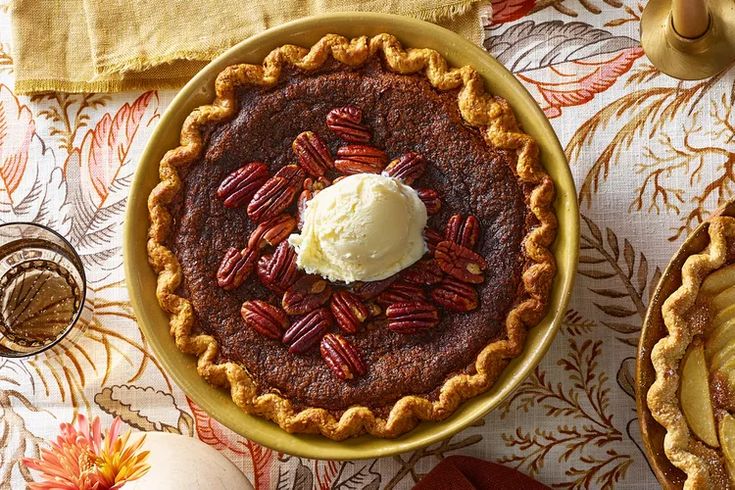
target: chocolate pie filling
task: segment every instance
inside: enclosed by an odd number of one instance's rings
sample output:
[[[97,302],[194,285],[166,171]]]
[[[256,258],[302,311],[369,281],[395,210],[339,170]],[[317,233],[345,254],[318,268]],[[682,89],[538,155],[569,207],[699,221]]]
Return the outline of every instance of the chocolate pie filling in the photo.
[[[283,82],[270,89],[248,88],[238,90],[239,111],[234,119],[211,130],[203,157],[182,172],[184,189],[172,208],[174,217],[171,246],[180,262],[184,278],[181,294],[192,302],[199,328],[217,338],[220,348],[218,362],[233,361],[242,365],[255,380],[260,394],[275,391],[292,400],[297,407],[314,406],[340,411],[356,404],[376,408],[389,407],[402,396],[423,393],[435,398],[445,379],[460,371],[473,371],[475,358],[486,345],[502,336],[506,314],[518,300],[525,258],[521,243],[534,222],[526,203],[528,191],[521,186],[514,174],[515,155],[488,148],[477,130],[464,124],[458,109],[456,91],[443,93],[433,89],[424,77],[386,72],[374,61],[355,69],[329,61],[318,73],[305,76],[293,69],[280,78]],[[367,367],[366,375],[346,382],[335,378],[315,348],[305,354],[290,354],[281,342],[264,337],[244,326],[239,310],[244,300],[258,298],[276,302],[280,299],[260,285],[254,272],[242,287],[230,292],[218,287],[215,277],[221,258],[229,247],[244,247],[254,226],[243,208],[226,209],[214,193],[226,175],[249,161],[265,161],[272,171],[297,161],[290,144],[301,131],[312,130],[322,137],[334,155],[342,143],[326,126],[325,116],[332,109],[350,104],[362,108],[364,122],[373,132],[371,144],[386,150],[391,159],[409,151],[420,152],[428,162],[428,170],[413,186],[438,189],[443,201],[441,212],[429,219],[429,225],[442,233],[449,216],[456,213],[477,215],[482,231],[477,250],[488,262],[485,282],[478,287],[480,306],[470,313],[442,312],[441,322],[435,330],[412,335],[400,335],[385,328],[384,320],[371,322],[358,333],[346,336],[359,351]]]

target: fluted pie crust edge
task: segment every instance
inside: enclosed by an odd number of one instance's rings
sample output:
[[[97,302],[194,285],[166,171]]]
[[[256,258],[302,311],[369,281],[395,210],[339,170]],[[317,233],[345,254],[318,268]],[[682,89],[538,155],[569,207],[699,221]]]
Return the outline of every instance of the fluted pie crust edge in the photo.
[[[665,428],[667,432],[664,438],[664,450],[667,457],[675,466],[685,472],[688,477],[683,488],[713,488],[706,460],[688,450],[693,438],[680,404],[678,393],[680,382],[680,363],[695,335],[687,320],[687,314],[694,307],[702,283],[708,274],[724,266],[727,256],[728,240],[735,240],[735,218],[719,216],[711,219],[708,226],[709,243],[702,252],[688,257],[682,267],[681,286],[664,301],[661,311],[667,329],[668,335],[657,342],[651,352],[651,360],[656,373],[656,378],[647,394],[647,403],[654,419]]]
[[[170,314],[170,331],[180,351],[198,356],[197,372],[212,384],[229,388],[233,401],[247,412],[271,419],[288,432],[319,433],[336,441],[366,432],[379,437],[395,437],[413,428],[422,420],[440,420],[451,414],[461,402],[489,389],[510,359],[519,355],[525,342],[526,330],[536,325],[544,316],[556,267],[554,257],[549,248],[555,238],[557,223],[553,208],[554,188],[552,180],[538,162],[538,146],[532,137],[521,132],[511,109],[505,100],[485,93],[483,79],[472,67],[450,68],[439,53],[430,49],[404,49],[394,36],[387,34],[350,39],[328,33],[309,49],[287,44],[272,51],[260,65],[244,64],[230,66],[220,73],[215,83],[216,97],[212,104],[196,108],[186,119],[181,131],[180,146],[167,152],[160,163],[160,182],[150,194],[148,204],[151,222],[147,246],[149,261],[158,275],[157,296],[161,307]],[[306,71],[317,70],[332,56],[338,62],[351,66],[359,66],[378,53],[383,53],[388,70],[402,74],[424,73],[431,85],[440,91],[460,88],[458,99],[461,115],[468,124],[479,128],[488,145],[517,152],[516,172],[520,181],[533,187],[529,199],[529,208],[538,221],[523,241],[527,258],[522,277],[524,290],[505,320],[506,338],[486,345],[475,361],[476,374],[459,374],[446,380],[436,401],[432,402],[420,396],[405,396],[396,402],[386,419],[378,417],[369,407],[357,406],[347,409],[338,419],[325,409],[312,407],[297,412],[289,400],[274,393],[258,395],[254,381],[241,366],[233,362],[215,364],[219,343],[211,336],[194,332],[195,320],[192,303],[175,293],[182,280],[181,266],[174,254],[167,246],[172,220],[168,207],[183,187],[177,170],[197,160],[205,146],[203,128],[232,119],[237,111],[236,87],[246,85],[271,86],[277,84],[284,65],[292,65]]]

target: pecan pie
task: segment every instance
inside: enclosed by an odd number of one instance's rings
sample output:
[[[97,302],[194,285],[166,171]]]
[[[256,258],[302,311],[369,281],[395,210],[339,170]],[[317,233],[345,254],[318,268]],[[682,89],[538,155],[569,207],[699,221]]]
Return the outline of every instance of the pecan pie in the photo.
[[[338,440],[365,433],[391,438],[412,429],[420,420],[440,420],[451,414],[461,402],[487,390],[508,362],[522,351],[527,330],[543,318],[556,265],[549,248],[556,233],[553,183],[539,163],[536,142],[521,131],[506,100],[485,93],[483,80],[472,67],[450,68],[438,53],[429,49],[404,49],[391,34],[351,39],[329,34],[309,49],[287,45],[271,52],[261,65],[230,65],[217,77],[215,101],[192,112],[183,126],[180,146],[168,152],[160,163],[161,182],[150,195],[149,259],[158,275],[158,299],[171,318],[171,331],[180,350],[198,356],[198,372],[211,383],[229,388],[234,401],[245,411],[267,417],[289,432],[312,432]],[[342,282],[299,267],[305,259],[292,244],[318,199],[364,174],[384,176],[419,207],[419,255],[393,273],[377,280]]]
[[[680,287],[667,298],[662,307],[662,315],[669,334],[657,343],[652,350],[651,357],[656,373],[656,380],[647,394],[648,404],[653,416],[667,431],[664,442],[665,453],[671,462],[687,474],[685,488],[735,488],[735,343],[735,217],[717,217],[711,219],[708,226],[709,243],[702,252],[689,256],[682,267]]]

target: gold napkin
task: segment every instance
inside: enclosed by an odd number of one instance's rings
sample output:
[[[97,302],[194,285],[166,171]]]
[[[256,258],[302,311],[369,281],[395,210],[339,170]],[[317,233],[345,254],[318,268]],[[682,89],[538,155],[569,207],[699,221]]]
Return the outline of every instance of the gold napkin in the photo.
[[[182,85],[211,59],[231,46],[255,33],[293,19],[314,14],[341,11],[379,11],[406,15],[439,23],[480,44],[482,33],[479,17],[480,0],[252,0],[244,1],[214,0],[12,0],[11,5],[15,94],[29,94],[48,91],[77,92],[101,92],[176,87]]]

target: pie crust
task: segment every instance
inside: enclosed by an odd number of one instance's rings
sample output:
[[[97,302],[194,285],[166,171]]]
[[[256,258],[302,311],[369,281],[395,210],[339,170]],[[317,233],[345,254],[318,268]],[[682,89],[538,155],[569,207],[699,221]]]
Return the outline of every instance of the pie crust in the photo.
[[[451,68],[439,53],[430,49],[404,49],[394,36],[387,34],[350,39],[329,33],[309,49],[287,44],[272,51],[260,65],[244,64],[230,66],[220,73],[215,83],[216,97],[212,103],[195,109],[187,118],[181,131],[180,146],[167,152],[160,164],[160,182],[150,194],[148,203],[151,222],[147,247],[150,262],[158,276],[157,295],[161,307],[170,314],[170,331],[181,351],[198,356],[197,372],[211,384],[229,388],[233,401],[247,412],[271,419],[288,432],[320,433],[337,441],[366,432],[379,437],[395,437],[413,428],[422,420],[441,420],[450,415],[461,402],[489,389],[510,359],[519,355],[524,345],[527,329],[536,325],[544,315],[552,282],[556,269],[554,257],[549,248],[555,237],[557,224],[553,208],[554,188],[552,180],[539,163],[537,143],[530,136],[522,132],[507,101],[485,93],[483,78],[471,67]],[[467,124],[479,128],[488,146],[514,151],[517,156],[516,172],[520,182],[533,188],[528,199],[528,207],[539,223],[529,231],[523,242],[526,261],[522,276],[522,290],[505,320],[505,337],[489,344],[478,355],[471,373],[454,375],[445,381],[436,400],[432,401],[420,396],[404,396],[395,403],[385,419],[364,406],[351,406],[337,418],[326,409],[313,407],[297,411],[291,401],[275,393],[257,394],[255,383],[244,369],[234,362],[216,363],[218,343],[212,336],[196,332],[192,303],[177,294],[182,278],[181,266],[167,244],[173,223],[169,206],[183,187],[178,170],[195,161],[204,151],[206,128],[231,119],[237,113],[236,88],[245,85],[272,86],[278,83],[283,66],[291,65],[307,72],[317,70],[331,57],[343,64],[356,67],[382,53],[387,69],[400,74],[424,74],[434,88],[443,91],[457,88],[460,113]]]
[[[696,439],[691,433],[679,400],[680,374],[680,363],[696,334],[700,333],[691,320],[690,314],[693,310],[703,281],[709,274],[725,265],[729,254],[728,240],[731,244],[735,239],[735,218],[722,216],[711,219],[708,226],[709,242],[704,250],[687,258],[682,268],[681,286],[667,298],[662,307],[662,315],[669,334],[656,343],[651,353],[651,358],[656,374],[656,378],[647,395],[648,406],[655,420],[667,430],[664,440],[664,451],[669,460],[678,468],[685,472],[688,477],[683,488],[719,488],[723,483],[712,473],[717,473],[703,451],[696,451]]]

